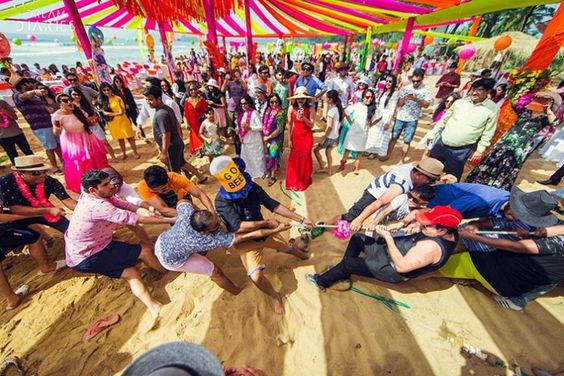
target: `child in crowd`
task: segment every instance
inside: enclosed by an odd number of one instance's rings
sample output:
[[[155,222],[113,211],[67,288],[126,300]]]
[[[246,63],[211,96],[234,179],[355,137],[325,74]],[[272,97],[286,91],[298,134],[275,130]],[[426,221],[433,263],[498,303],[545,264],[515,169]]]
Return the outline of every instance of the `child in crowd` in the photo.
[[[205,153],[208,156],[210,164],[213,159],[216,155],[221,155],[226,138],[219,135],[218,130],[218,126],[215,121],[214,109],[212,107],[208,107],[205,113],[206,119],[202,123],[199,132],[199,137],[203,140]]]
[[[342,105],[338,91],[334,90],[331,90],[326,93],[327,103],[329,107],[327,114],[327,126],[325,132],[325,134],[318,144],[314,147],[314,154],[318,163],[319,163],[320,168],[316,173],[327,173],[332,176],[332,153],[333,147],[338,143],[340,127],[345,115],[345,112]],[[324,165],[320,151],[324,148],[327,160],[327,166]]]
[[[404,227],[405,224],[403,220],[412,210],[427,208],[426,207],[430,200],[434,198],[435,194],[433,187],[429,185],[423,185],[412,188],[412,190],[400,195],[395,198],[388,204],[384,206],[374,213],[373,218],[368,227],[370,230],[366,231],[366,235],[374,238],[379,237],[372,231],[376,226],[382,224],[388,225],[388,230],[390,231],[397,230]]]

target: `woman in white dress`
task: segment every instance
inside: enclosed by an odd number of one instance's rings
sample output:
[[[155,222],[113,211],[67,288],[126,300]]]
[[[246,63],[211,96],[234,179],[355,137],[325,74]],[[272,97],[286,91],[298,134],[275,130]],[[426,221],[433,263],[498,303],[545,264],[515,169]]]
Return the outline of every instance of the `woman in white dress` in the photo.
[[[362,102],[356,103],[349,106],[346,110],[346,119],[349,123],[350,127],[346,136],[344,144],[345,150],[339,167],[337,171],[340,172],[344,171],[347,160],[351,151],[357,151],[353,172],[358,176],[360,168],[360,158],[365,150],[368,133],[368,129],[378,122],[381,118],[376,113],[375,95],[373,89],[366,89],[362,96]]]
[[[246,165],[246,170],[252,178],[263,178],[266,173],[266,164],[265,149],[263,141],[262,122],[258,113],[255,109],[254,103],[251,97],[247,94],[239,101],[243,112],[239,116],[237,120],[237,128],[238,134],[241,140],[241,157],[244,161]]]
[[[368,130],[368,135],[366,145],[366,152],[369,153],[368,159],[373,159],[377,157],[384,157],[387,155],[388,145],[390,137],[390,128],[392,123],[392,119],[397,105],[399,89],[397,92],[397,77],[394,75],[389,75],[386,79],[384,90],[379,94],[376,102],[377,110],[381,117],[380,121]]]

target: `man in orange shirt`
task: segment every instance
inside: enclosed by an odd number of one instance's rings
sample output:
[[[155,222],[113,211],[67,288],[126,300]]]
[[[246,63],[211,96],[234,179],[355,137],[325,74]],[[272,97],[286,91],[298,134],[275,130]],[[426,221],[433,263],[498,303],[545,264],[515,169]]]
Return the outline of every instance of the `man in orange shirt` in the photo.
[[[169,217],[176,217],[176,206],[178,202],[183,199],[191,201],[193,197],[198,198],[205,208],[215,214],[215,209],[212,202],[205,193],[187,178],[178,173],[168,172],[162,166],[151,166],[144,171],[144,179],[138,184],[138,192],[141,199],[147,202],[163,215]]]

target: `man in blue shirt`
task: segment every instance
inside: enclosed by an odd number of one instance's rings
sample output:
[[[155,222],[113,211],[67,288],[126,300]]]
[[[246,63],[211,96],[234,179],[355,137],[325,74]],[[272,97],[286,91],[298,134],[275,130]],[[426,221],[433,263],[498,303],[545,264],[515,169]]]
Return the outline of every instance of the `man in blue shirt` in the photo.
[[[455,183],[453,184],[440,184],[434,186],[435,192],[435,197],[427,204],[428,208],[439,206],[447,205],[461,213],[465,219],[491,217],[501,218],[505,217],[504,212],[508,207],[510,193],[504,190],[481,184],[461,183]]]
[[[308,95],[314,97],[314,101],[310,101],[310,106],[314,107],[316,111],[313,111],[313,123],[315,124],[317,109],[317,101],[327,90],[326,85],[313,75],[314,68],[313,64],[307,62],[301,63],[301,76],[298,77],[295,84],[294,91],[300,86],[306,87]]]

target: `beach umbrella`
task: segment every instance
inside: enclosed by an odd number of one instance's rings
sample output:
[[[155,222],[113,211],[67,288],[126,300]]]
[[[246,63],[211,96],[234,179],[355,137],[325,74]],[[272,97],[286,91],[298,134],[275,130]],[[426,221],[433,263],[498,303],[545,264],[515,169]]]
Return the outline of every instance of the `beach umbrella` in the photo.
[[[460,49],[458,53],[460,58],[466,60],[468,60],[472,58],[476,52],[476,47],[472,45],[466,45]]]
[[[496,51],[501,51],[506,49],[510,47],[513,41],[510,35],[505,35],[496,39],[494,43],[494,47]]]
[[[11,52],[11,48],[10,43],[8,39],[4,34],[0,33],[0,58],[5,58],[9,56]]]
[[[18,38],[13,38],[12,41],[15,45],[20,46],[22,43],[22,41]]]
[[[27,37],[27,41],[28,40],[32,42],[35,42],[36,40],[36,36],[31,34],[30,33]]]

